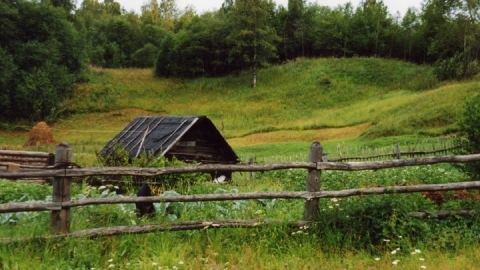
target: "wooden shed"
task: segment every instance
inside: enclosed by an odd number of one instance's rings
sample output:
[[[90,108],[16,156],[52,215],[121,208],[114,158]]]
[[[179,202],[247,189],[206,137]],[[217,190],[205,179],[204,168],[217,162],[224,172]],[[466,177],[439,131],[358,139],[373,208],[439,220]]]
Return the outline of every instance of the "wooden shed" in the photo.
[[[116,145],[122,145],[129,153],[130,158],[138,157],[142,153],[149,155],[153,155],[158,158],[164,156],[170,159],[174,157],[187,163],[194,162],[205,164],[234,164],[238,163],[239,159],[236,154],[213,124],[211,120],[204,116],[138,116],[130,123],[103,148],[100,153],[102,155],[108,155],[112,153],[112,148]]]

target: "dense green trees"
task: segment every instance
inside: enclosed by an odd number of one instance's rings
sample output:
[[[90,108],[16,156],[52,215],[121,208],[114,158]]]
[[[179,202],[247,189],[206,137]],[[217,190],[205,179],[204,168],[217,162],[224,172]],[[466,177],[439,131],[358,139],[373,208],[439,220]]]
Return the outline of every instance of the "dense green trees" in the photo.
[[[227,44],[230,45],[229,58],[229,63],[233,63],[239,68],[251,68],[253,72],[252,81],[252,87],[256,87],[256,78],[257,68],[261,66],[265,66],[272,62],[276,57],[276,48],[274,44],[279,38],[273,28],[268,25],[268,17],[269,11],[273,9],[273,2],[270,0],[236,0],[229,12],[229,17],[231,25],[231,30],[226,40]]]
[[[22,118],[32,120],[43,120],[56,117],[62,109],[62,103],[72,91],[76,77],[82,70],[82,35],[78,33],[70,21],[71,17],[66,11],[64,6],[56,7],[50,5],[33,2],[8,0],[0,2],[0,104],[2,108],[0,112],[0,119],[15,119]]]
[[[360,0],[357,7],[349,3],[332,8],[303,0],[289,0],[287,6],[277,6],[270,0],[225,0],[220,10],[198,14],[190,7],[180,11],[175,0],[147,0],[141,8],[141,14],[127,13],[115,0],[108,0],[102,3],[97,0],[84,0],[75,13],[75,23],[87,37],[90,62],[95,65],[105,67],[151,67],[155,62],[158,69],[155,73],[159,76],[190,77],[199,76],[218,76],[234,71],[249,69],[301,57],[349,57],[356,56],[396,58],[414,62],[436,64],[438,77],[442,79],[462,78],[470,76],[478,71],[477,63],[480,38],[478,27],[480,22],[479,3],[469,0],[426,0],[421,10],[411,9],[404,15],[390,13],[382,0]],[[154,53],[154,46],[157,50],[155,61],[148,60]],[[168,53],[172,55],[158,55]]]
[[[83,0],[77,8],[72,0],[2,0],[0,5],[0,105],[3,109],[0,113],[0,118],[25,118],[33,120],[54,117],[62,110],[62,102],[72,91],[76,78],[86,63],[96,66],[110,68],[137,67],[142,68],[155,67],[155,76],[176,77],[217,76],[244,70],[252,70],[252,86],[256,86],[256,70],[260,67],[304,57],[351,57],[355,56],[396,58],[419,63],[434,64],[438,79],[457,79],[468,78],[480,72],[480,5],[478,1],[466,0],[425,0],[420,10],[410,9],[403,15],[390,13],[382,0],[360,0],[357,7],[350,3],[332,8],[303,0],[289,0],[287,6],[276,6],[272,0],[225,0],[220,10],[197,14],[191,6],[180,10],[175,0],[149,0],[144,3],[139,14],[128,12],[115,0]]]

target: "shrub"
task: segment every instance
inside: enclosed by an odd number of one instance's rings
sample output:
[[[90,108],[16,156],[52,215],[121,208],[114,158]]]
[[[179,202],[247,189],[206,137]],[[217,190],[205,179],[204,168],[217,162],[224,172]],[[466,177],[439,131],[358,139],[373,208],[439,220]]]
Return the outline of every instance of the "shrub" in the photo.
[[[67,13],[61,8],[57,8],[34,1],[0,1],[0,31],[2,35],[0,42],[0,88],[2,92],[0,96],[0,104],[2,108],[0,112],[0,119],[25,119],[33,121],[46,120],[55,120],[64,109],[63,101],[72,94],[76,77],[83,69],[82,35],[79,35],[70,21]]]
[[[131,64],[133,67],[144,68],[150,68],[154,66],[154,60],[157,54],[157,47],[150,43],[147,43],[144,47],[138,50],[131,55]]]
[[[158,158],[152,155],[148,155],[145,153],[140,154],[137,158],[130,158],[129,153],[120,143],[112,147],[112,152],[107,155],[101,153],[97,154],[97,159],[101,166],[120,167],[131,167],[154,168],[177,166],[184,166],[188,164],[176,159],[170,160],[162,156],[163,157]],[[200,173],[187,173],[183,174],[174,174],[149,177],[142,176],[122,177],[120,178],[128,183],[156,182],[161,185],[166,189],[186,188],[199,182],[206,181],[208,177],[208,174]]]
[[[465,110],[462,119],[459,124],[460,128],[460,131],[456,140],[457,145],[461,146],[460,150],[457,151],[457,154],[473,154],[480,153],[480,94],[477,95],[466,101],[464,106]],[[467,174],[473,178],[478,178],[480,175],[480,162],[473,162],[459,165]]]
[[[437,61],[434,71],[436,75],[439,80],[455,80],[472,78],[474,76],[480,71],[480,65],[477,60],[471,61],[468,52],[456,52],[454,56],[450,58],[446,59],[442,59]]]

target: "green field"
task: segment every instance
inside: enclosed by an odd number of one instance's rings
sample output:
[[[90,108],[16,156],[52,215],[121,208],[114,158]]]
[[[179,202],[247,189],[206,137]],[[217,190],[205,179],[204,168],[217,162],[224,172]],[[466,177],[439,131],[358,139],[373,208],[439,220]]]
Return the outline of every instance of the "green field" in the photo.
[[[289,161],[304,158],[313,140],[319,140],[333,158],[339,145],[351,154],[390,152],[397,143],[403,148],[429,149],[434,142],[438,146],[450,144],[462,116],[464,100],[479,93],[480,81],[438,82],[432,74],[431,67],[415,65],[398,61],[369,58],[346,59],[303,59],[259,71],[257,88],[249,88],[249,72],[220,78],[178,79],[154,79],[151,70],[127,69],[114,70],[90,68],[90,82],[78,86],[72,99],[65,102],[65,117],[54,123],[48,123],[57,142],[67,141],[73,147],[76,163],[85,166],[99,165],[95,154],[137,115],[207,115],[220,130],[222,124],[228,142],[240,156]],[[421,194],[398,194],[344,198],[340,200],[322,199],[320,219],[315,225],[305,230],[290,228],[283,224],[246,229],[219,229],[156,233],[87,239],[68,239],[59,242],[38,240],[0,246],[0,269],[350,269],[478,269],[480,251],[477,247],[480,240],[478,214],[471,217],[453,216],[446,219],[417,219],[406,216],[409,211],[479,209],[478,192],[470,190],[468,198],[457,199],[454,192],[444,193],[445,203],[436,204]],[[99,227],[210,219],[265,219],[297,220],[302,218],[304,201],[300,200],[251,200],[237,201],[157,205],[157,216],[152,219],[137,219],[133,204],[80,207],[72,209],[72,231]],[[327,171],[322,174],[322,190],[339,190],[362,187],[460,182],[470,180],[458,168],[448,164],[358,172],[339,172]],[[199,177],[194,185],[189,182],[176,186],[175,191],[181,194],[269,191],[305,191],[305,169],[257,173],[253,181],[244,174],[234,174],[233,182],[223,186],[212,185],[207,177]],[[49,212],[0,214],[0,238],[44,235],[49,233]],[[31,122],[0,125],[0,148],[46,151],[53,151],[56,144],[25,147]],[[51,187],[0,181],[0,203],[45,199],[51,192]],[[103,191],[84,183],[73,186],[74,198],[118,196],[113,188]],[[121,188],[126,196],[136,192],[136,187]],[[154,190],[157,195],[173,187],[159,186]]]

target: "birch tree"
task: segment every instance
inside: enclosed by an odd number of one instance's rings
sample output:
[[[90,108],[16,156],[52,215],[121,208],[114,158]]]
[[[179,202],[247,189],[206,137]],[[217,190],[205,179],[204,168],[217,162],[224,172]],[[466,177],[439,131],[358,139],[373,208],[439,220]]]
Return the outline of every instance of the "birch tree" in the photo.
[[[257,81],[257,69],[262,66],[267,66],[270,59],[277,58],[275,42],[281,41],[273,28],[268,25],[269,11],[274,8],[273,0],[235,0],[229,8],[229,18],[232,25],[232,30],[227,38],[227,42],[231,47],[229,54],[229,62],[235,65],[239,65],[252,70],[252,87],[256,87]]]

